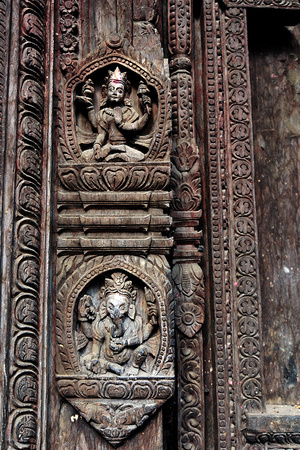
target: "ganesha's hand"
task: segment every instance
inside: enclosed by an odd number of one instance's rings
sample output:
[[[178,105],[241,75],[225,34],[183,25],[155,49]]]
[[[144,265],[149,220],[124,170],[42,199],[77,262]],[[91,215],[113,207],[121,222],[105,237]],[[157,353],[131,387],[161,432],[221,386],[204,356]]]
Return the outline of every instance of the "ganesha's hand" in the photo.
[[[152,305],[148,307],[148,313],[149,321],[153,326],[158,324],[157,323],[158,311],[156,305]]]
[[[87,369],[88,370],[92,372],[97,373],[100,371],[100,364],[98,358],[93,354],[88,354],[83,358],[83,362],[85,366]]]
[[[125,348],[127,341],[120,338],[111,338],[110,341],[110,347],[112,351],[116,352],[120,352]]]
[[[97,160],[101,160],[102,158],[102,154],[101,150],[102,148],[100,144],[96,143],[95,143],[93,147],[95,158]]]

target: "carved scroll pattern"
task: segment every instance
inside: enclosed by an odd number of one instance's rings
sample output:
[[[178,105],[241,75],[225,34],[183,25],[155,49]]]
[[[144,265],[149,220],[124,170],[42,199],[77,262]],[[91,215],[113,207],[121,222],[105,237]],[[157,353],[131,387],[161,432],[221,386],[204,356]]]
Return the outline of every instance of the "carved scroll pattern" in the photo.
[[[257,268],[256,238],[257,232],[254,211],[252,139],[250,117],[250,101],[248,64],[245,37],[246,32],[245,17],[245,10],[232,8],[227,10],[224,16],[224,22],[226,42],[226,63],[228,70],[228,109],[230,129],[229,134],[229,142],[231,153],[230,169],[232,173],[231,195],[234,220],[234,237],[235,251],[234,260],[236,280],[234,294],[234,302],[237,306],[237,342],[239,365],[239,373],[235,376],[240,378],[237,382],[237,388],[240,392],[242,411],[260,411],[262,407],[261,352],[260,334],[259,283]]]
[[[17,153],[18,157],[17,161],[15,231],[14,265],[12,299],[11,348],[10,374],[9,421],[10,436],[8,436],[10,448],[35,448],[37,435],[38,366],[39,344],[38,338],[39,316],[40,254],[41,190],[41,175],[43,140],[44,76],[45,15],[46,17],[45,0],[27,0],[22,2],[20,21],[21,25],[19,108],[18,126],[19,134]]]
[[[299,0],[224,0],[224,3],[229,7],[254,7],[273,8],[296,9],[300,9],[300,7]]]
[[[60,20],[59,22],[61,34],[59,42],[60,52],[61,50],[60,61],[60,67],[63,73],[69,73],[73,71],[77,66],[78,62],[78,49],[79,45],[78,28],[78,18],[79,8],[77,0],[60,0],[60,4],[59,8],[60,14]]]
[[[200,242],[201,234],[198,230],[201,213],[200,205],[202,196],[201,187],[199,161],[199,152],[195,142],[193,91],[193,82],[191,74],[191,24],[192,2],[188,0],[183,1],[169,0],[169,48],[171,55],[170,67],[171,75],[172,111],[174,142],[172,157],[172,165],[171,186],[173,190],[172,214],[175,231],[174,236],[175,245],[174,254],[174,266],[172,274],[175,285],[175,322],[177,327],[178,357],[179,365],[178,414],[179,420],[178,427],[179,431],[178,446],[184,449],[199,449],[204,448],[202,355],[202,340],[201,327],[204,320],[204,297],[203,274],[199,265],[200,255],[197,247]]]

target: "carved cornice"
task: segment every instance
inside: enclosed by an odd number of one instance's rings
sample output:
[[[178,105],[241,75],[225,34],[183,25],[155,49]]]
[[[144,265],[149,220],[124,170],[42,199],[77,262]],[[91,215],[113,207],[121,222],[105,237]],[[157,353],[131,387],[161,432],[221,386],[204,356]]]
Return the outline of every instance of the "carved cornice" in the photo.
[[[222,0],[227,7],[253,7],[266,8],[285,9],[289,9],[300,10],[300,4],[299,0]]]
[[[37,437],[37,419],[39,347],[39,318],[40,254],[41,188],[43,143],[44,79],[44,62],[46,15],[45,2],[40,0],[27,0],[22,2],[22,6],[20,14],[21,28],[21,34],[19,114],[18,119],[19,138],[17,144],[17,173],[16,177],[14,270],[12,284],[12,340],[10,374],[11,372],[9,405],[10,415],[9,419],[11,434],[7,437],[12,448],[26,448],[35,446]]]

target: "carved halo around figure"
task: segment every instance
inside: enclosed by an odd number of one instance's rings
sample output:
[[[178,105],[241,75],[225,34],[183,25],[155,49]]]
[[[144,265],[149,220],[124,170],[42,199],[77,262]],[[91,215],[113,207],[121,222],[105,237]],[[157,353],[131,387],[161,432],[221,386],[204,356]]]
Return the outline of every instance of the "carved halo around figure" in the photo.
[[[145,61],[141,64],[142,56],[134,51],[127,42],[118,37],[117,43],[108,40],[99,47],[98,51],[86,59],[68,79],[64,87],[60,105],[64,145],[67,150],[70,159],[75,163],[91,163],[115,161],[120,162],[134,162],[158,159],[163,160],[169,149],[169,104],[167,79],[151,65],[145,66]]]
[[[96,429],[113,445],[117,445],[125,439],[165,402],[172,395],[174,387],[174,373],[170,323],[171,285],[164,273],[149,263],[138,257],[99,258],[99,264],[94,260],[82,270],[78,269],[65,282],[58,293],[57,304],[57,336],[60,359],[57,365],[57,381],[60,394],[66,398],[92,426]],[[109,416],[109,426],[106,420]]]

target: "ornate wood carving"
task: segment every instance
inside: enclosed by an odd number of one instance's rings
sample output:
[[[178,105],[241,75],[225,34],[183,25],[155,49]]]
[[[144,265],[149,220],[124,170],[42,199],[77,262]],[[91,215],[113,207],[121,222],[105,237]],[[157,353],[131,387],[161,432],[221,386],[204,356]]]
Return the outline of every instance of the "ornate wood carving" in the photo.
[[[274,8],[279,9],[277,8],[286,9],[300,9],[300,5],[299,0],[223,0],[226,6],[229,7],[255,7],[270,8]]]
[[[178,359],[179,366],[178,381],[178,447],[195,449],[204,448],[204,403],[202,370],[202,344],[201,327],[204,320],[204,297],[203,272],[199,265],[200,259],[199,247],[202,231],[198,231],[201,214],[200,206],[202,197],[199,167],[199,153],[195,139],[194,114],[194,106],[191,52],[192,32],[191,28],[192,14],[192,2],[188,0],[184,1],[169,0],[168,5],[169,27],[168,33],[169,39],[172,103],[172,113],[174,142],[172,154],[172,171],[171,184],[174,194],[172,205],[172,214],[174,230],[174,250],[173,261],[174,265],[172,274],[175,285],[175,322],[177,327]]]
[[[170,207],[171,194],[167,191],[170,175],[170,109],[168,80],[161,74],[124,40],[114,33],[62,80],[59,108],[58,190],[57,287],[57,382],[59,391],[101,435],[114,446],[118,445],[140,426],[172,395],[174,388],[173,350],[172,333],[174,308],[168,263],[163,255],[167,254],[173,242],[167,235],[172,222],[165,211]]]
[[[213,253],[214,257],[213,274],[215,314],[216,315],[217,383],[219,446],[226,448],[239,448],[242,444],[242,437],[238,432],[244,412],[255,410],[262,411],[261,349],[259,285],[257,270],[257,235],[253,191],[253,152],[250,110],[249,77],[246,44],[245,10],[236,8],[231,8],[222,13],[217,6],[209,1],[205,3],[206,27],[208,34],[206,48],[206,61],[209,75],[206,86],[209,101],[208,110],[208,125],[211,190],[211,216]],[[221,42],[218,35],[226,41],[226,52],[222,51]],[[216,30],[216,37],[208,35],[214,26]],[[228,380],[229,388],[224,389],[224,379]],[[214,46],[217,46],[217,60],[213,51]],[[225,173],[231,174],[232,182],[227,179]],[[223,123],[228,124],[229,129],[224,128]],[[229,402],[230,410],[225,407]]]
[[[231,8],[226,11],[224,24],[227,42],[226,51],[226,61],[228,69],[228,92],[230,127],[229,133],[231,156],[231,168],[232,178],[231,193],[234,222],[235,262],[234,267],[236,268],[235,281],[237,289],[234,293],[237,301],[238,325],[237,340],[240,351],[239,355],[240,369],[240,381],[242,404],[243,411],[262,410],[261,359],[259,282],[257,270],[257,234],[254,203],[253,185],[253,146],[250,113],[250,94],[248,57],[245,44],[246,34],[245,10]]]
[[[17,163],[14,238],[14,270],[12,278],[11,343],[10,378],[10,385],[8,402],[9,416],[9,424],[7,430],[7,441],[10,448],[35,448],[37,436],[37,411],[39,368],[39,310],[40,266],[41,174],[43,143],[44,68],[45,32],[45,1],[26,0],[22,4],[20,15],[21,30],[19,104],[18,120],[19,136],[17,144]]]

